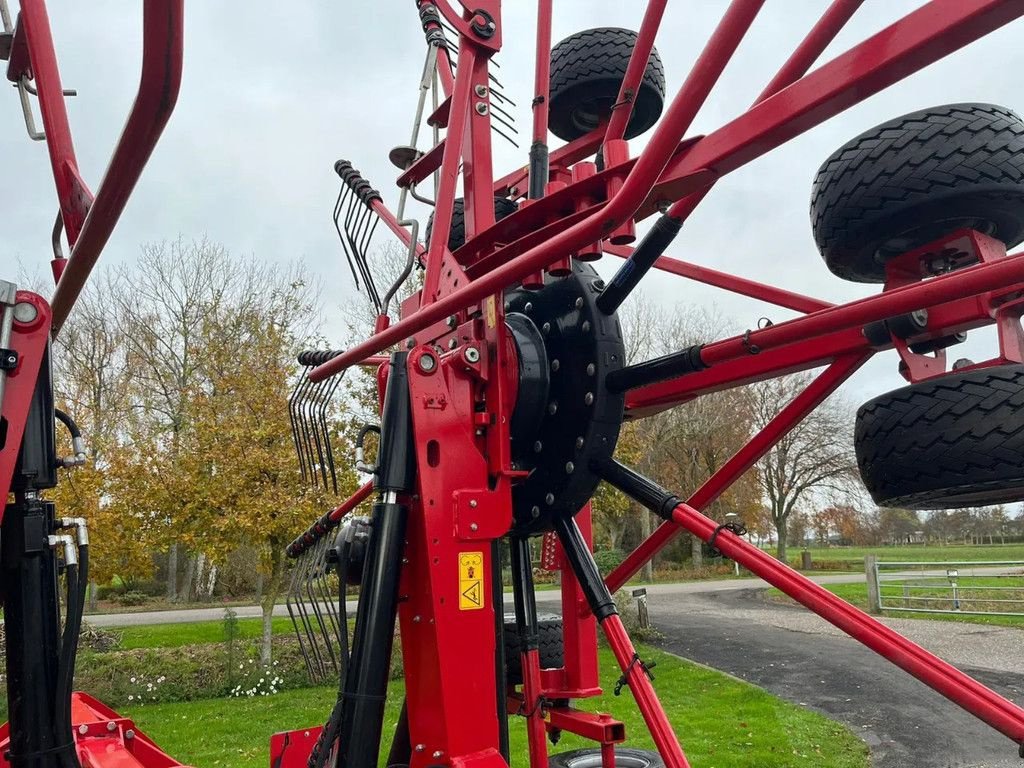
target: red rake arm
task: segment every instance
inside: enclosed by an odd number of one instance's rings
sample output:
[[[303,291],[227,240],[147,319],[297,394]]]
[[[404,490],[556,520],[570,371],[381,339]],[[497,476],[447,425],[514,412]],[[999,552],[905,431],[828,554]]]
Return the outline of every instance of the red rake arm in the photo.
[[[183,0],[146,0],[144,8],[144,48],[142,70],[138,94],[103,180],[91,205],[77,240],[71,239],[72,251],[57,284],[52,303],[54,336],[59,332],[115,226],[175,106],[181,83],[183,51]],[[44,75],[37,71],[35,76],[43,83]],[[53,77],[57,77],[54,60]]]

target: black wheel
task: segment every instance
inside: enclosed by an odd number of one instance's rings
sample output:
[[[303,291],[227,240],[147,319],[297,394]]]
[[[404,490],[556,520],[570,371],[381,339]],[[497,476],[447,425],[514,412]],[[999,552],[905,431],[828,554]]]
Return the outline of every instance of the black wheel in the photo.
[[[615,751],[615,768],[665,768],[665,763],[658,752],[652,751],[621,747],[616,746]],[[600,749],[581,749],[549,756],[549,768],[602,768],[602,762]]]
[[[538,618],[539,640],[539,661],[542,669],[563,667],[564,663],[564,650],[561,617],[550,614],[539,614]],[[504,640],[506,664],[506,682],[510,685],[518,685],[523,682],[519,640],[514,615],[505,614]]]
[[[452,222],[448,239],[448,251],[454,251],[465,244],[465,215],[463,198],[456,198],[453,202],[453,209]],[[506,198],[495,197],[494,201],[495,219],[499,221],[517,210],[518,206],[515,202]],[[429,244],[434,216],[431,214],[427,222],[424,233],[424,243]]]
[[[885,261],[966,226],[994,236],[1010,247],[1024,240],[1024,122],[1008,108],[984,104],[954,104],[918,111],[893,120],[865,132],[835,152],[820,168],[813,183],[810,212],[815,242],[829,269],[839,277],[856,282],[883,282]]]
[[[866,403],[858,410],[855,433],[855,447],[861,475],[876,504],[917,509],[937,509],[1006,503],[1024,500],[1024,365],[1012,364],[941,376],[887,393]]]
[[[598,28],[580,32],[565,38],[552,49],[551,58],[549,105],[549,130],[564,141],[571,141],[597,128],[601,120],[610,118],[637,36],[633,31],[616,28]],[[635,95],[632,114],[625,135],[627,139],[640,135],[653,126],[661,115],[665,98],[665,77],[661,57],[653,48],[638,91]]]

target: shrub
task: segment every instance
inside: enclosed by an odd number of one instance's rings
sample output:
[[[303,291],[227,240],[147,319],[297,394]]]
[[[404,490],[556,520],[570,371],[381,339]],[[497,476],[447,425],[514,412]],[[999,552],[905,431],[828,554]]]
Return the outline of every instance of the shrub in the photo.
[[[625,560],[625,552],[616,549],[614,550],[602,550],[594,552],[594,558],[602,577],[608,574]]]
[[[144,604],[150,600],[149,596],[142,592],[134,590],[130,590],[123,593],[114,595],[113,600],[123,606],[136,606]]]

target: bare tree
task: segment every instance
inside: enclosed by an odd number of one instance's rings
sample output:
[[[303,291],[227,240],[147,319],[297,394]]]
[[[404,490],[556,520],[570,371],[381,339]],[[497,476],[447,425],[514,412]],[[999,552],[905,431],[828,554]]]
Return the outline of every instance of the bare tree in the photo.
[[[758,465],[757,477],[767,501],[778,536],[777,555],[780,560],[786,560],[788,523],[798,502],[813,493],[846,494],[856,477],[856,463],[852,446],[853,416],[849,407],[842,399],[834,397],[827,400],[782,438]],[[789,402],[804,389],[810,380],[809,375],[800,374],[766,381],[751,387],[755,427],[762,428]]]

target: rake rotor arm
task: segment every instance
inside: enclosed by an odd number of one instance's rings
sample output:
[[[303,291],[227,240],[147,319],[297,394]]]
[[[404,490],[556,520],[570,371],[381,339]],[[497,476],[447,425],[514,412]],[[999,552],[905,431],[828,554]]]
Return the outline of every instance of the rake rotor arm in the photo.
[[[705,509],[771,450],[780,440],[828,397],[870,358],[870,354],[859,353],[845,356],[837,360],[817,377],[761,430],[708,479],[686,501],[686,505],[699,510]],[[624,586],[649,560],[674,539],[682,529],[666,520],[604,579],[613,593]]]
[[[727,557],[739,563],[880,655],[897,665],[941,694],[1019,744],[1024,743],[1024,710],[949,664],[826,590],[685,503],[679,503],[671,493],[614,460],[607,460],[594,468],[606,481],[672,524],[690,532],[707,542],[715,537],[715,546]]]
[[[831,332],[861,327],[875,321],[954,301],[963,297],[1004,290],[1024,280],[1024,253],[1017,253],[994,263],[980,264],[920,282],[889,290],[879,295],[828,308],[794,319],[702,346],[695,360],[692,348],[620,369],[608,376],[607,385],[612,391],[620,392],[648,385],[687,373],[743,358]],[[982,247],[1002,248],[1000,244],[978,233],[968,233]]]
[[[181,84],[183,49],[183,0],[147,0],[144,6],[143,27],[143,61],[138,93],[105,175],[96,194],[55,290],[53,298],[53,335],[56,336],[71,310],[102,250],[110,236],[174,108]]]
[[[661,254],[653,262],[654,268],[738,294],[757,299],[788,309],[806,314],[826,309],[834,305],[828,302],[762,283],[736,275],[730,274]],[[604,247],[605,252],[628,260],[637,249],[628,246],[619,246],[609,243]],[[605,295],[612,288],[610,283]]]
[[[604,138],[604,142],[623,139],[633,108],[633,102],[641,82],[654,45],[655,38],[667,5],[667,0],[648,0],[647,8],[638,33],[629,62],[627,66]]]

